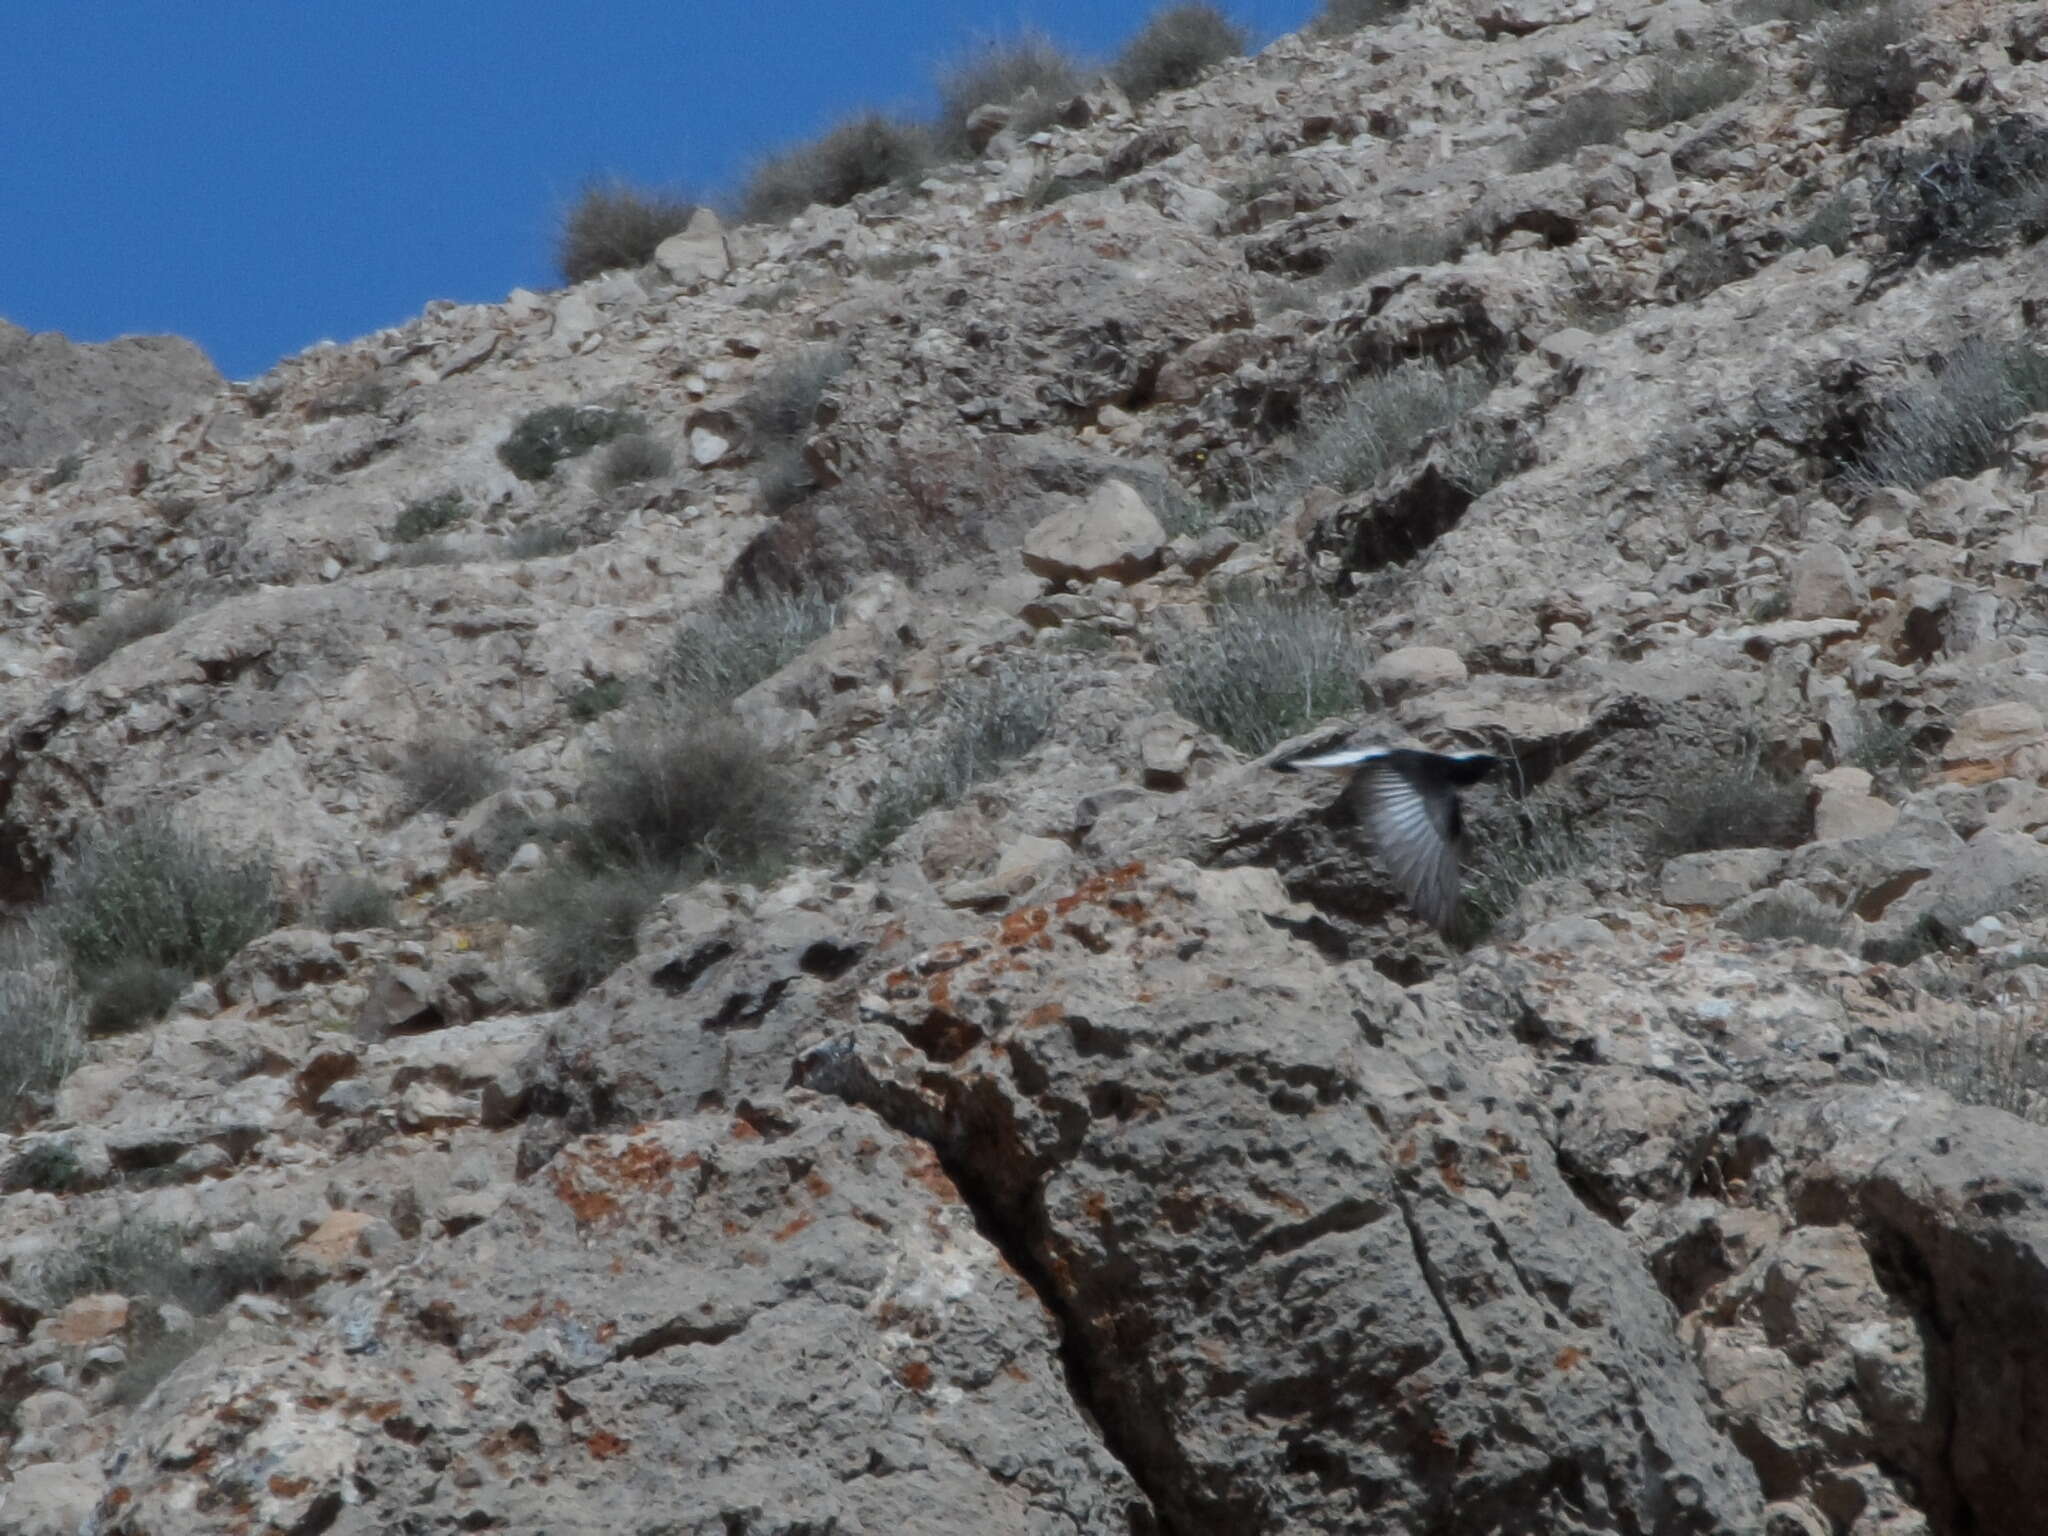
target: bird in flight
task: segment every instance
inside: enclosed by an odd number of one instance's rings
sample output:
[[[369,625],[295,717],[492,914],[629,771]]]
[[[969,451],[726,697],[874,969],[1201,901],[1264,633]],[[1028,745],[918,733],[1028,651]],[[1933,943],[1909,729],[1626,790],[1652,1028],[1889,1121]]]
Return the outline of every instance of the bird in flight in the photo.
[[[1412,748],[1371,747],[1293,758],[1273,765],[1282,772],[1306,769],[1355,769],[1345,792],[1359,812],[1382,859],[1415,913],[1442,931],[1448,932],[1456,910],[1463,825],[1457,790],[1476,784],[1504,760],[1485,752],[1436,753]]]

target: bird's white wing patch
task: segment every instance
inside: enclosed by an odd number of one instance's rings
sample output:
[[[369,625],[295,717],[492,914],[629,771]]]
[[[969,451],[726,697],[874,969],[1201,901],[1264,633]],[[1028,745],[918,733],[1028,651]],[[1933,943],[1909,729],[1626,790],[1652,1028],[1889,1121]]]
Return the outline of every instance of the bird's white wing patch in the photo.
[[[1362,799],[1366,824],[1385,864],[1420,917],[1441,929],[1448,925],[1455,911],[1458,880],[1457,852],[1449,831],[1452,793],[1446,788],[1431,790],[1390,764],[1362,769],[1354,784]]]
[[[1385,756],[1388,748],[1352,749],[1310,757],[1291,759],[1284,765],[1290,769],[1303,768],[1325,768],[1329,769],[1348,768]]]

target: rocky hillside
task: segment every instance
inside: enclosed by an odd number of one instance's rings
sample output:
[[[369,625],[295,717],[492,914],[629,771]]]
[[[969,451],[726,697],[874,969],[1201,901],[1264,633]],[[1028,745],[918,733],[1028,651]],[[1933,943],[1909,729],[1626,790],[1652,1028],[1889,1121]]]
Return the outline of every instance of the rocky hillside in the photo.
[[[106,440],[194,409],[222,387],[221,376],[198,347],[180,336],[124,337],[102,344],[75,344],[56,332],[33,333],[0,319],[0,468],[32,466],[51,460],[50,476],[57,478],[76,472],[87,439]]]
[[[775,226],[697,222],[647,265],[313,350],[140,436],[0,477],[0,888],[20,926],[1,942],[0,1526],[22,1533],[370,1532],[1695,1533],[1886,1536],[2041,1530],[2048,1476],[2029,1429],[2048,1382],[2048,1130],[2038,1123],[2048,968],[2048,274],[2048,4],[1424,0],[1349,31],[1290,37],[1138,106],[1098,85],[1027,137],[985,112],[980,156]],[[1346,734],[1512,756],[1467,802],[1474,843],[1453,943],[1409,917],[1331,783],[1270,765]]]

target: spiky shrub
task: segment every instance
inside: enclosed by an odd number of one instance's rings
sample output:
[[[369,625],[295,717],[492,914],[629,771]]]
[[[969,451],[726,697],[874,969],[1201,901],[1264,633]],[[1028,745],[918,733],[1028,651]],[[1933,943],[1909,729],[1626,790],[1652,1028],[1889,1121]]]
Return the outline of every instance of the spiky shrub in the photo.
[[[1951,261],[1996,250],[2011,242],[2030,243],[2048,233],[2048,128],[2031,117],[2008,115],[1933,147],[1887,153],[1888,168],[1872,200],[1888,250],[1903,257],[1925,253],[1937,261]]]
[[[166,632],[177,625],[189,612],[187,601],[177,593],[161,592],[128,601],[83,625],[73,646],[75,661],[81,673],[92,671],[118,651],[141,639]]]
[[[460,492],[446,491],[430,497],[413,500],[403,508],[394,523],[391,536],[394,543],[411,544],[444,531],[463,520],[468,510]]]
[[[368,874],[352,873],[335,878],[323,891],[318,912],[319,926],[330,932],[354,931],[390,927],[396,922],[397,904],[391,892]]]
[[[1751,942],[1792,941],[1828,948],[1847,949],[1853,935],[1844,914],[1826,909],[1810,898],[1775,892],[1745,908],[1726,925],[1735,935]]]
[[[752,223],[784,220],[814,204],[841,206],[863,192],[915,178],[928,167],[933,156],[930,135],[924,127],[869,111],[839,124],[818,138],[770,156],[755,167],[740,196],[742,218]]]
[[[1468,364],[1446,368],[1425,359],[1360,378],[1329,408],[1309,420],[1288,477],[1294,489],[1318,483],[1347,496],[1371,486],[1384,473],[1408,459],[1431,434],[1451,425],[1487,395],[1489,385],[1482,371]]]
[[[1587,90],[1564,101],[1556,112],[1541,121],[1530,132],[1513,159],[1516,170],[1530,171],[1550,165],[1590,145],[1616,142],[1635,121],[1635,109],[1629,101],[1606,90]]]
[[[586,185],[563,219],[556,246],[557,263],[564,280],[572,285],[614,269],[639,267],[651,261],[659,244],[683,230],[696,210],[691,201],[663,193],[642,190],[617,180]]]
[[[902,772],[880,787],[864,820],[844,847],[846,868],[857,873],[892,844],[918,817],[939,806],[955,803],[975,785],[996,777],[1007,764],[1025,755],[1047,737],[1057,716],[1058,690],[1051,674],[1027,665],[1007,665],[953,685],[943,694],[921,736],[919,749]]]
[[[662,678],[664,687],[681,703],[698,710],[716,710],[779,670],[833,626],[837,605],[817,594],[763,593],[731,593],[680,626],[672,642]]]
[[[1335,37],[1359,30],[1367,26],[1383,25],[1395,19],[1414,4],[1414,0],[1325,0],[1320,11],[1310,25],[1311,34],[1321,38]]]
[[[565,705],[572,719],[585,724],[623,706],[626,702],[628,691],[625,680],[618,678],[606,678],[577,690],[566,698]]]
[[[503,549],[508,558],[521,561],[555,557],[572,552],[581,546],[581,541],[575,532],[565,527],[549,524],[538,524],[516,530],[505,539]]]
[[[1603,861],[1608,841],[1556,798],[1531,798],[1492,818],[1481,834],[1471,839],[1471,864],[1463,875],[1453,938],[1464,946],[1486,940],[1515,909],[1526,889],[1543,880],[1570,877]]]
[[[1814,30],[1806,52],[1815,78],[1829,104],[1848,113],[1853,137],[1891,127],[1912,112],[1924,72],[1907,47],[1917,32],[1919,10],[1903,0],[1882,0],[1877,4],[1829,19]]]
[[[403,791],[402,804],[406,814],[429,813],[441,816],[456,816],[503,785],[503,771],[494,753],[474,737],[454,733],[426,735],[410,744],[402,755],[396,771]]]
[[[1693,301],[1750,274],[1750,264],[1739,246],[1725,237],[1717,237],[1689,225],[1681,228],[1672,244],[1661,282],[1679,301]]]
[[[638,862],[614,867],[595,867],[572,860],[559,860],[538,873],[508,887],[503,904],[507,917],[532,929],[531,959],[552,1003],[566,1003],[612,973],[635,953],[639,928],[664,894],[680,882],[672,869]]]
[[[2048,356],[2023,343],[1996,343],[1974,338],[1959,345],[1936,374],[1888,398],[1848,477],[1852,488],[1866,490],[1893,484],[1915,490],[1945,476],[1972,476],[2003,461],[2012,429],[2027,415],[2048,407]]]
[[[668,475],[674,467],[674,453],[663,443],[646,433],[630,433],[615,440],[606,448],[599,463],[597,479],[604,489],[617,490],[629,485],[660,479]]]
[[[1776,775],[1762,765],[1754,753],[1745,753],[1739,760],[1675,765],[1662,810],[1651,829],[1650,852],[1660,858],[1721,849],[1796,846],[1805,839],[1812,825],[1808,788],[1801,782]]]
[[[1456,258],[1465,242],[1462,230],[1411,229],[1407,230],[1378,230],[1359,234],[1338,247],[1320,275],[1325,284],[1339,289],[1353,286],[1380,272],[1396,268],[1430,266]]]
[[[1163,91],[1191,86],[1220,61],[1244,54],[1248,36],[1214,6],[1199,3],[1176,5],[1155,13],[1124,47],[1111,69],[1112,77],[1134,103],[1140,103]]]
[[[2008,1000],[1993,1007],[1960,1010],[1952,1027],[1940,1034],[1928,1033],[1916,1043],[1892,1053],[1896,1069],[1902,1079],[1933,1084],[1962,1102],[1990,1106],[2038,1123],[2048,1123],[2048,1032],[2043,1029],[2038,1006]]]
[[[204,1241],[188,1243],[174,1225],[152,1220],[118,1220],[87,1232],[47,1254],[30,1272],[30,1290],[47,1309],[54,1310],[82,1296],[108,1293],[170,1301],[197,1315],[208,1315],[239,1294],[276,1288],[283,1271],[283,1247],[276,1235],[252,1231],[223,1246]]]
[[[699,873],[725,872],[754,873],[778,863],[787,848],[796,799],[788,777],[741,725],[729,719],[705,719],[694,710],[651,708],[614,727],[610,749],[597,760],[578,792],[584,819],[581,847],[592,860],[613,867],[640,863]]]
[[[82,1049],[83,1005],[73,979],[61,961],[38,946],[27,933],[0,934],[0,1131],[16,1126],[24,1112],[53,1090],[77,1063]]]
[[[1356,714],[1370,701],[1362,678],[1369,658],[1341,611],[1318,597],[1259,595],[1235,598],[1217,606],[1208,626],[1162,637],[1157,649],[1167,696],[1173,708],[1242,752],[1256,756],[1322,719]]]
[[[811,347],[777,363],[759,378],[739,404],[739,413],[761,445],[796,443],[810,432],[825,391],[849,366],[848,354],[836,347]]]
[[[1024,136],[1044,128],[1060,104],[1081,89],[1081,66],[1044,33],[1028,30],[1016,36],[982,45],[944,67],[938,77],[939,110],[936,129],[940,149],[951,155],[964,155],[972,150],[966,121],[980,107],[990,103],[1012,108],[1009,129]]]
[[[582,455],[625,434],[645,431],[645,421],[634,412],[591,405],[559,405],[540,408],[523,416],[496,452],[501,462],[520,479],[532,482],[549,478],[559,462]]]
[[[92,997],[100,1027],[124,1027],[161,1014],[186,981],[216,974],[239,949],[274,926],[277,908],[272,872],[265,857],[229,855],[162,814],[145,814],[128,823],[105,825],[90,833],[53,870],[39,923],[63,952],[78,982]]]
[[[1651,129],[1690,119],[1739,99],[1755,81],[1754,69],[1738,60],[1709,56],[1695,56],[1678,60],[1662,59],[1653,67],[1648,84],[1638,100],[1634,126]]]
[[[1857,231],[1857,209],[1855,199],[1846,193],[1836,193],[1815,204],[1806,217],[1791,235],[1791,243],[1798,249],[1824,245],[1833,255],[1840,256],[1849,252]]]

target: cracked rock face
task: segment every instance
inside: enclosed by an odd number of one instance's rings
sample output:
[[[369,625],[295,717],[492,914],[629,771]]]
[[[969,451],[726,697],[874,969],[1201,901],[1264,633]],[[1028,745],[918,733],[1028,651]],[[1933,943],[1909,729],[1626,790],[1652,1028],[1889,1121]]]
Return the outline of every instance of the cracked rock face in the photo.
[[[1085,1401],[1174,1531],[1740,1531],[1754,1529],[1761,1503],[1749,1466],[1714,1430],[1677,1349],[1669,1307],[1612,1229],[1572,1196],[1535,1127],[1504,1103],[1483,1031],[1446,1008],[1426,1015],[1367,967],[1322,964],[1283,928],[1304,917],[1268,871],[1127,866],[1050,905],[1017,910],[983,938],[940,947],[887,976],[849,1035],[808,1055],[801,1075],[928,1139],[1080,1337]]]
[[[98,1528],[109,1536],[188,1531],[233,1511],[258,1529],[357,1532],[484,1528],[592,1532],[980,1531],[1113,1536],[1156,1529],[1145,1497],[1094,1434],[1064,1387],[1056,1324],[976,1223],[928,1146],[888,1129],[864,1111],[826,1102],[795,1110],[767,1130],[709,1115],[574,1142],[490,1218],[418,1270],[363,1289],[319,1339],[237,1340],[191,1359],[113,1447]]]

